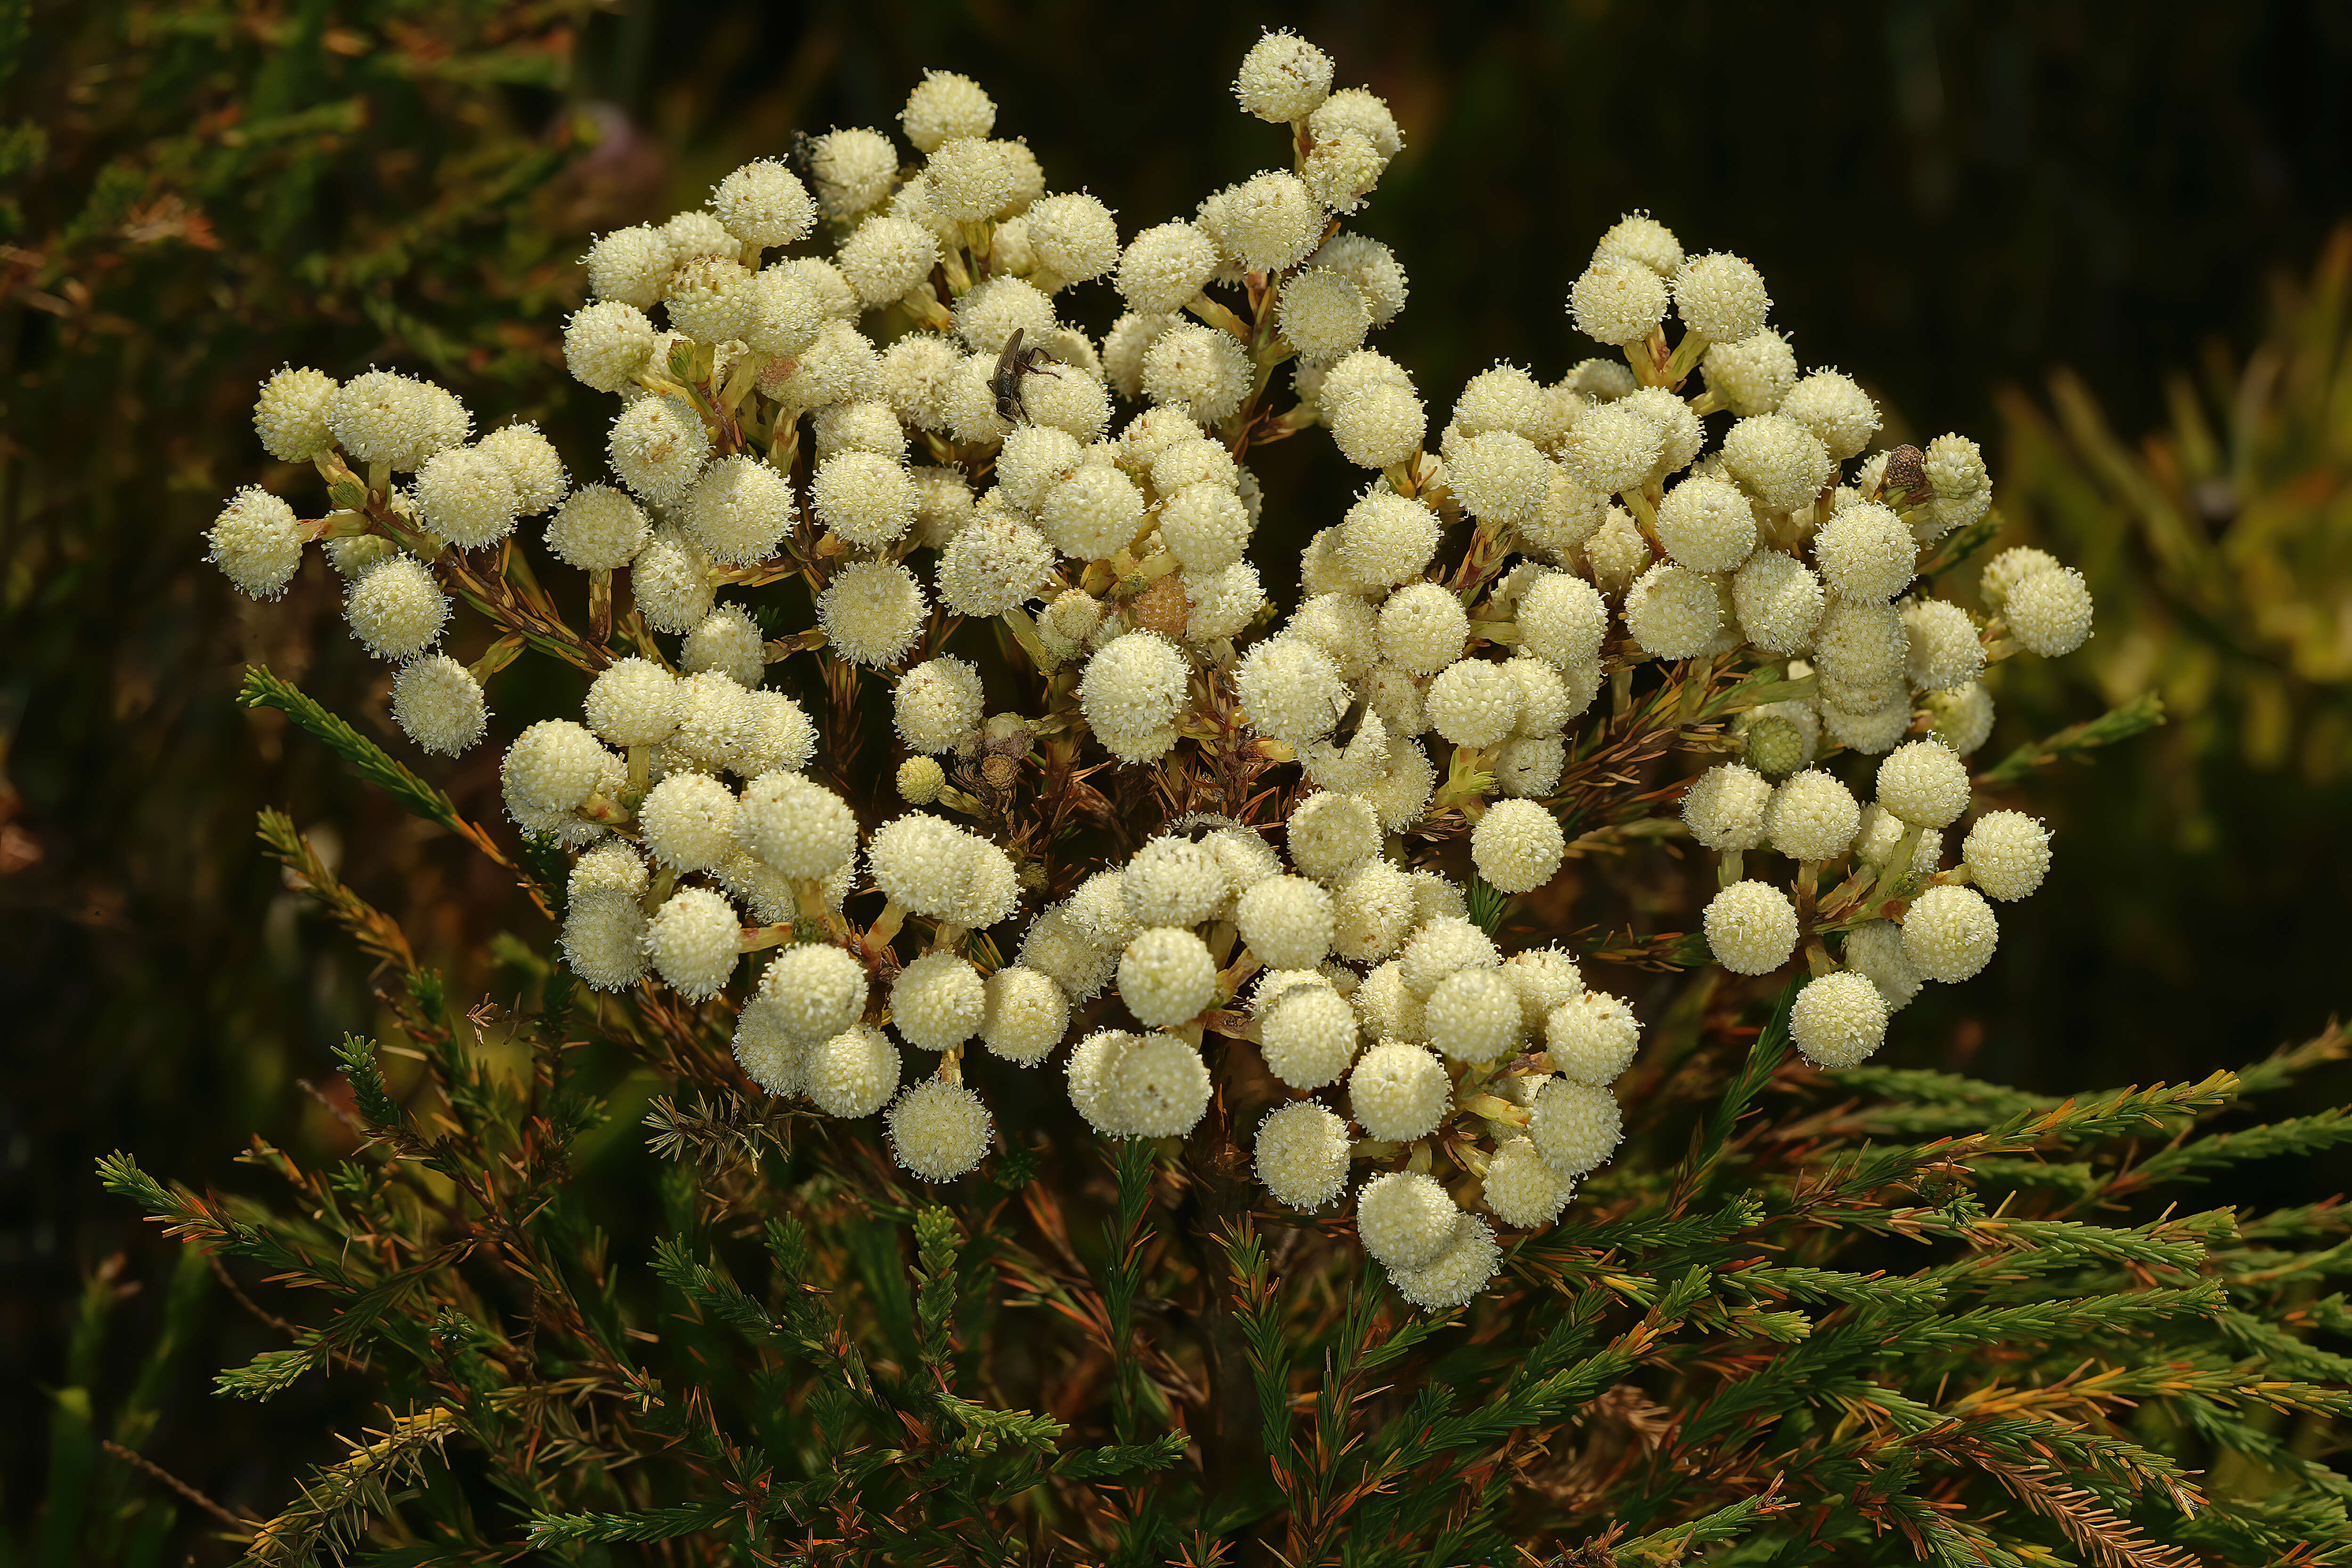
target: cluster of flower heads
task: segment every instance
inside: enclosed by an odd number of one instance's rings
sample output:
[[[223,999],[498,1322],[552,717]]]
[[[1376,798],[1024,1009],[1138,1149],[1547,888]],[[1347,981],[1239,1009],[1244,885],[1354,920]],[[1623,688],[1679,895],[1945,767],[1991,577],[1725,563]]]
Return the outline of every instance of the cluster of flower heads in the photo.
[[[1549,883],[1569,850],[1552,806],[1577,726],[1612,675],[1644,659],[1769,666],[1785,695],[1738,716],[1738,752],[1690,784],[1682,816],[1725,872],[1703,925],[1717,962],[1742,975],[1811,962],[1791,1029],[1815,1062],[1859,1062],[1924,980],[1966,980],[1991,955],[1997,900],[2030,894],[2048,867],[2047,833],[2015,811],[1978,816],[1948,870],[1942,840],[1971,806],[1968,757],[1989,733],[1988,658],[2071,651],[2091,629],[2083,578],[2036,550],[2010,550],[1983,576],[1990,623],[1927,592],[1922,555],[1990,509],[1982,457],[1963,437],[1872,452],[1878,409],[1845,374],[1801,370],[1755,268],[1633,215],[1609,230],[1568,298],[1577,328],[1622,357],[1587,360],[1550,384],[1504,363],[1471,379],[1436,437],[1408,371],[1365,342],[1406,303],[1406,276],[1387,246],[1345,229],[1402,144],[1391,110],[1304,40],[1275,32],[1248,52],[1235,86],[1245,111],[1289,129],[1295,167],[1263,171],[1127,239],[1101,201],[1058,192],[971,80],[931,72],[899,116],[917,165],[881,131],[838,129],[728,176],[705,208],[599,238],[564,350],[578,381],[619,396],[604,454],[614,483],[578,484],[531,426],[484,435],[447,391],[392,372],[282,371],[263,387],[255,426],[273,457],[320,464],[340,509],[313,522],[258,488],[234,497],[209,537],[214,559],[248,594],[275,596],[323,540],[359,640],[397,665],[393,715],[421,747],[456,753],[487,732],[484,673],[442,653],[450,565],[545,514],[544,543],[606,606],[624,570],[639,654],[605,660],[575,721],[532,724],[507,751],[501,777],[516,823],[574,847],[562,945],[589,984],[723,997],[747,952],[776,950],[736,1009],[735,1055],[754,1083],[843,1118],[883,1113],[896,1157],[927,1181],[971,1170],[993,1136],[964,1047],[1033,1068],[1064,1047],[1070,1100],[1106,1136],[1186,1134],[1213,1099],[1204,1033],[1249,1042],[1284,1097],[1254,1128],[1251,1157],[1272,1199],[1307,1211],[1353,1197],[1360,1240],[1415,1303],[1458,1305],[1493,1278],[1503,1227],[1549,1226],[1620,1138],[1613,1082],[1635,1058],[1637,1020],[1554,948],[1504,955],[1444,876],[1407,862],[1402,835],[1443,802],[1468,816],[1477,876],[1507,895]],[[1025,868],[990,838],[922,809],[869,826],[809,768],[822,744],[807,712],[763,682],[769,662],[808,648],[891,683],[907,804],[980,815],[946,769],[982,757],[1015,768],[1041,734],[1087,734],[1121,764],[1150,764],[1217,734],[1202,713],[1223,692],[1260,752],[1312,781],[1278,836],[1222,817],[1178,823],[1033,915],[993,969],[965,956],[963,936],[1021,910]],[[1276,625],[1248,555],[1261,496],[1237,452],[1319,426],[1370,484],[1304,551],[1304,601]],[[980,667],[941,649],[961,618],[998,622],[1050,683],[1044,714],[990,713]],[[799,575],[814,586],[816,626],[772,642],[721,590]],[[1126,310],[1097,342],[1064,315],[1086,283],[1115,288]],[[1817,761],[1838,750],[1881,757],[1868,808]],[[1739,872],[1765,847],[1795,863],[1802,898]],[[931,948],[901,966],[888,945],[910,915],[933,923]],[[840,912],[868,881],[889,903],[862,934]],[[1272,408],[1271,371],[1289,361],[1293,405]],[[940,1057],[908,1081],[905,1048]]]

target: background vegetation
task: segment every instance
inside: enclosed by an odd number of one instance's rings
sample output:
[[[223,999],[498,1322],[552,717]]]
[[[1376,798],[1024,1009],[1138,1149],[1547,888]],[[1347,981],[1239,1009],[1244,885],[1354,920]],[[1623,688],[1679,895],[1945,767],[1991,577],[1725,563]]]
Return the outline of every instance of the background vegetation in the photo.
[[[98,1153],[127,1146],[152,1171],[224,1185],[250,1131],[305,1157],[340,1154],[350,1135],[299,1084],[332,1079],[334,1042],[373,1016],[362,962],[305,911],[250,837],[257,806],[284,806],[469,998],[512,997],[486,939],[515,914],[450,845],[417,832],[275,718],[232,701],[242,666],[258,658],[388,740],[381,672],[341,631],[330,584],[306,574],[291,606],[256,614],[199,563],[199,536],[226,492],[263,466],[246,421],[253,385],[278,363],[428,367],[485,416],[538,416],[576,453],[595,437],[565,399],[555,338],[587,234],[694,202],[719,174],[807,127],[885,123],[926,64],[978,76],[1055,174],[1146,222],[1256,166],[1264,145],[1223,87],[1261,23],[1297,25],[1393,102],[1409,135],[1372,222],[1412,268],[1415,298],[1391,345],[1438,397],[1502,353],[1553,374],[1579,357],[1559,299],[1598,231],[1633,205],[1759,263],[1805,363],[1861,366],[1909,433],[1968,430],[1999,451],[1997,500],[2016,528],[2090,571],[2104,618],[2077,687],[2009,679],[1995,753],[2155,682],[2177,721],[2058,787],[2059,873],[2016,920],[1990,973],[1903,1015],[1889,1058],[2044,1090],[2197,1076],[2312,1034],[2341,998],[2342,889],[2352,884],[2352,499],[2342,209],[2352,23],[2325,5],[2182,7],[2118,31],[2105,6],[1898,1],[1866,8],[1590,3],[1493,11],[1475,28],[1433,7],[1195,8],[1182,26],[1138,7],[595,5],[586,0],[195,0],[154,4],[0,3],[0,996],[15,1079],[0,1104],[0,1481],[13,1548],[29,1561],[154,1560],[163,1538],[106,1539],[118,1500],[148,1488],[97,1447],[112,1433],[236,1507],[275,1508],[338,1395],[317,1379],[264,1407],[212,1400],[209,1375],[273,1340],[89,1178]],[[1304,441],[1267,452],[1270,528],[1311,532],[1346,478]],[[2242,1171],[2215,1202],[2317,1196],[2309,1162]],[[436,778],[472,816],[498,816],[488,752]]]

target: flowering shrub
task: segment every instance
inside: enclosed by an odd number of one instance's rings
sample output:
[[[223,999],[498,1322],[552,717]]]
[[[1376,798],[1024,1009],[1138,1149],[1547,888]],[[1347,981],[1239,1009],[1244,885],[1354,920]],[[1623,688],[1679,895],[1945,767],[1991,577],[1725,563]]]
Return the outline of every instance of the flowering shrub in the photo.
[[[2170,1398],[2215,1443],[2255,1373],[2168,1357],[2223,1312],[2299,1346],[2231,1300],[2236,1226],[2226,1211],[2109,1230],[2061,1216],[2185,1174],[2114,1141],[2218,1112],[2235,1079],[2054,1104],[1951,1077],[1862,1068],[1923,984],[1964,983],[1994,959],[2000,903],[2031,896],[2051,868],[2049,834],[2000,798],[2046,760],[2129,731],[2137,708],[1975,773],[1999,662],[2073,653],[2094,626],[2083,577],[2039,550],[2010,549],[1982,568],[1987,622],[1935,591],[1997,532],[1985,463],[1964,437],[1873,451],[1878,410],[1846,374],[1800,369],[1755,268],[1635,214],[1606,232],[1567,298],[1577,328],[1610,351],[1549,380],[1507,362],[1472,378],[1435,432],[1411,373],[1367,343],[1408,301],[1401,259],[1351,226],[1402,141],[1390,110],[1303,39],[1270,33],[1241,65],[1241,108],[1289,133],[1289,158],[1130,236],[1093,195],[1057,193],[976,83],[934,71],[907,99],[899,131],[835,130],[727,176],[704,208],[598,239],[563,345],[572,376],[618,398],[604,453],[568,462],[529,424],[482,431],[453,395],[394,370],[279,372],[254,414],[266,450],[318,468],[325,509],[240,490],[209,534],[211,558],[247,594],[278,595],[317,543],[343,579],[352,636],[396,667],[392,717],[425,754],[496,743],[514,837],[465,821],[439,790],[263,669],[247,700],[278,708],[510,872],[562,930],[526,1017],[527,1078],[498,1073],[400,932],[271,816],[271,848],[403,984],[390,1002],[429,1072],[403,1100],[369,1040],[341,1056],[373,1162],[292,1178],[330,1216],[276,1229],[110,1163],[108,1179],[182,1228],[345,1299],[338,1317],[223,1384],[263,1395],[383,1336],[415,1409],[252,1541],[257,1559],[291,1560],[360,1510],[451,1544],[494,1536],[430,1458],[462,1436],[546,1549],[680,1539],[809,1556],[1075,1551],[1107,1560],[1489,1561],[1517,1541],[1664,1562],[1703,1542],[1904,1538],[1931,1561],[2026,1562],[2047,1539],[2137,1563],[2292,1541],[2301,1519],[2203,1506],[2179,1463],[2113,1426],[2127,1399]],[[661,1079],[663,1329],[644,1330],[566,1168],[602,1109],[565,1066],[573,1027],[616,1044]],[[1277,611],[1261,584],[1255,449],[1322,429],[1367,480],[1303,549],[1300,602]],[[527,653],[576,670],[577,713],[499,732],[490,689]],[[1944,1247],[1926,1270],[1831,1253],[1843,1231]],[[1893,1096],[1746,1127],[1764,1092]],[[1697,970],[1663,1018],[1599,978]],[[2316,1146],[2340,1135],[2332,1115],[2221,1156]],[[2340,1392],[2270,1382],[2273,1407],[2331,1414]],[[1126,307],[1097,341],[1077,321],[1107,291]],[[1093,1210],[1106,1246],[1085,1257],[1069,1215]],[[1701,851],[1716,888],[1675,913]],[[2114,1375],[2066,1370],[2120,1337]],[[1600,925],[1557,930],[1576,899],[1605,907]],[[2267,1074],[2343,1054],[2332,1033]],[[887,701],[888,760],[861,734]],[[2032,1517],[1970,1510],[1989,1487]],[[414,1474],[421,1503],[362,1480]],[[2037,1210],[1989,1212],[1979,1181]],[[2158,1542],[2117,1513],[2164,1510]],[[2276,1234],[2340,1230],[2315,1210]],[[1966,1124],[1954,1141],[1870,1142]]]

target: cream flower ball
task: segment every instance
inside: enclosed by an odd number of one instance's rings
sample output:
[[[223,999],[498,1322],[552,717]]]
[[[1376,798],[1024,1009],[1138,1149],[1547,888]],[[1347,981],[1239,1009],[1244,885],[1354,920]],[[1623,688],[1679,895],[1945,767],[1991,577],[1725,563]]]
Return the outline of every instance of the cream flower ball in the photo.
[[[1871,978],[1849,969],[1814,977],[1799,993],[1790,1013],[1790,1037],[1801,1054],[1818,1066],[1833,1068],[1853,1067],[1874,1053],[1884,1040],[1888,1016],[1888,1005]]]
[[[1784,890],[1751,879],[1721,889],[1707,904],[1703,920],[1703,930],[1717,962],[1732,973],[1751,975],[1769,973],[1785,964],[1792,953],[1799,935],[1795,907]]]
[[[1356,1121],[1376,1140],[1407,1143],[1433,1131],[1451,1101],[1451,1083],[1438,1058],[1421,1047],[1391,1039],[1380,1042],[1360,1058],[1349,1077],[1349,1106]]]
[[[1372,1177],[1358,1194],[1358,1231],[1368,1253],[1391,1268],[1420,1268],[1435,1262],[1453,1242],[1456,1217],[1461,1212],[1445,1188],[1432,1176],[1419,1173],[1392,1172]]]
[[[2026,898],[2038,889],[2051,866],[2050,830],[2039,820],[2020,812],[2003,810],[1985,814],[1971,827],[1963,844],[1962,857],[1975,886],[1989,898],[2008,901]]]
[[[1930,887],[1913,900],[1902,921],[1904,954],[1923,976],[1953,984],[1972,977],[1988,964],[1999,940],[1998,920],[1986,898],[1974,888],[1945,885]]]
[[[984,1154],[992,1131],[992,1119],[977,1094],[966,1087],[934,1078],[907,1088],[887,1109],[884,1119],[894,1157],[908,1171],[927,1183],[950,1180],[975,1168]]]
[[[1317,1209],[1336,1200],[1345,1189],[1350,1142],[1345,1121],[1327,1108],[1311,1100],[1297,1100],[1276,1107],[1261,1121],[1254,1144],[1254,1165],[1259,1179],[1276,1201],[1303,1212]]]
[[[1606,993],[1585,991],[1553,1007],[1543,1025],[1551,1068],[1570,1080],[1601,1087],[1613,1081],[1631,1065],[1639,1046],[1639,1024],[1624,1001]]]
[[[984,1008],[978,1037],[992,1053],[1019,1065],[1031,1066],[1042,1061],[1058,1045],[1068,1026],[1070,1000],[1055,980],[1039,970],[1010,963],[992,973],[983,983]]]
[[[1507,894],[1524,894],[1549,882],[1558,871],[1564,858],[1565,837],[1553,814],[1532,800],[1508,799],[1491,804],[1472,832],[1472,857],[1481,875],[1496,889]]]
[[[890,992],[891,1020],[908,1044],[924,1050],[944,1052],[971,1037],[981,1028],[986,1007],[984,984],[971,962],[951,951],[929,953],[908,963],[893,982]]]
[[[1170,1027],[1189,1021],[1211,1005],[1218,994],[1218,972],[1205,942],[1192,931],[1179,928],[1154,928],[1141,931],[1129,942],[1118,963],[1118,984],[1120,995],[1131,1013],[1150,1028]]]
[[[1606,1162],[1622,1139],[1622,1115],[1615,1098],[1608,1089],[1558,1077],[1546,1079],[1536,1093],[1528,1132],[1540,1157],[1557,1174],[1567,1177],[1580,1176]]]

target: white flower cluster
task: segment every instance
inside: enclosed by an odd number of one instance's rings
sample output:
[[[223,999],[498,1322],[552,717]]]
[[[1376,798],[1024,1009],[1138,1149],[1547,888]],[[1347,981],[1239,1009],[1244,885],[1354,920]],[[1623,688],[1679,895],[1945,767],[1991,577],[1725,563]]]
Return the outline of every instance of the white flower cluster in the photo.
[[[566,900],[565,960],[591,985],[721,998],[746,952],[781,947],[735,1007],[735,1055],[752,1083],[841,1118],[882,1114],[895,1156],[926,1182],[970,1171],[994,1136],[967,1047],[1028,1068],[1073,1042],[1062,1071],[1076,1110],[1108,1137],[1181,1137],[1220,1102],[1214,1061],[1253,1048],[1283,1098],[1255,1121],[1249,1152],[1273,1201],[1311,1210],[1354,1196],[1358,1235],[1411,1301],[1436,1310],[1467,1302],[1499,1268],[1497,1230],[1548,1226],[1620,1141],[1615,1082],[1636,1055],[1637,1020],[1555,948],[1507,955],[1410,844],[1458,835],[1486,887],[1522,896],[1551,885],[1572,852],[1556,806],[1595,700],[1659,661],[1672,679],[1759,668],[1780,699],[1737,715],[1742,757],[1695,780],[1683,805],[1691,837],[1727,858],[1704,931],[1727,969],[1768,974],[1805,951],[1827,970],[1796,1002],[1796,1041],[1817,1062],[1859,1061],[1923,980],[1965,980],[1991,954],[1994,900],[2031,893],[2047,867],[2046,833],[2013,811],[1979,816],[1953,871],[1940,870],[1942,837],[1970,808],[1967,757],[1990,730],[1989,659],[2070,651],[2091,631],[2083,579],[2038,551],[2009,551],[1984,574],[1988,622],[1929,594],[1923,556],[1990,507],[1979,451],[1960,436],[1870,454],[1878,408],[1847,374],[1799,369],[1756,268],[1730,254],[1696,255],[1643,214],[1612,226],[1568,294],[1578,329],[1621,353],[1547,380],[1508,363],[1473,376],[1437,430],[1408,370],[1367,343],[1407,302],[1406,275],[1387,246],[1348,228],[1404,144],[1393,114],[1303,38],[1267,33],[1234,84],[1244,112],[1286,129],[1291,157],[1130,236],[1092,195],[1055,192],[977,83],[933,71],[908,97],[898,130],[837,129],[727,176],[706,207],[598,238],[563,348],[576,380],[616,397],[598,482],[577,485],[530,426],[484,436],[448,393],[396,374],[283,371],[263,388],[255,426],[274,457],[319,464],[341,510],[314,524],[264,490],[240,491],[209,536],[214,558],[249,594],[282,592],[311,538],[327,538],[362,641],[401,665],[394,713],[420,745],[455,752],[485,732],[481,680],[436,648],[478,551],[543,512],[549,552],[588,574],[599,629],[583,717],[525,729],[501,773],[514,820],[579,851]],[[1224,816],[1178,821],[984,945],[963,938],[1010,919],[1055,872],[1003,804],[1083,744],[1117,764],[1303,772],[1279,838]],[[1304,549],[1301,603],[1276,616],[1249,555],[1262,509],[1250,448],[1320,426],[1369,483]],[[808,769],[819,738],[798,701],[762,685],[770,660],[810,649],[835,695],[889,684],[906,816],[868,823]],[[814,594],[814,623],[776,639],[719,590],[794,577]],[[1806,899],[1730,872],[1767,846],[1800,865]],[[1829,768],[1842,752],[1883,757],[1868,811]],[[990,712],[1003,647],[1041,710]],[[1842,921],[1807,930],[1822,868],[1847,870]],[[1090,284],[1124,308],[1098,342],[1070,306]],[[887,904],[860,931],[843,913],[861,869]],[[928,949],[902,964],[889,948],[910,917],[931,922]]]

